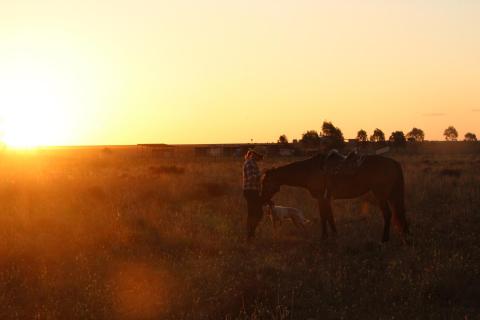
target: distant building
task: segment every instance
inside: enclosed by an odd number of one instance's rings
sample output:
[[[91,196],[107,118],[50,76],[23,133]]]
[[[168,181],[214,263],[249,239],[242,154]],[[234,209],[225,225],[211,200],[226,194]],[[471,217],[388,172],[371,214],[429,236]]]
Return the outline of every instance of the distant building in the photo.
[[[181,157],[185,156],[202,157],[236,157],[240,158],[244,156],[247,151],[251,148],[256,148],[262,153],[267,156],[292,156],[302,153],[298,145],[295,148],[293,144],[281,144],[271,143],[269,144],[222,144],[200,145],[178,145],[156,144],[141,144],[137,145],[137,149],[141,154],[159,157]]]
[[[295,155],[295,152],[296,150],[292,148],[280,148],[278,152],[278,155],[283,156],[291,156]]]
[[[209,156],[213,156],[218,157],[223,155],[223,147],[211,147],[207,149],[207,153]]]

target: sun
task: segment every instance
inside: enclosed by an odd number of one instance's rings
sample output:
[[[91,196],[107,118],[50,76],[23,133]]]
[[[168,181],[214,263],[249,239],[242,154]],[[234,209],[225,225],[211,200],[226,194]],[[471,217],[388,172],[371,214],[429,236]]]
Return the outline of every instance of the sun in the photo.
[[[28,148],[46,145],[52,145],[64,143],[69,131],[69,119],[68,115],[69,101],[69,91],[67,79],[53,67],[47,65],[24,62],[13,66],[7,72],[0,75],[0,115],[2,122],[0,129],[3,134],[2,140],[10,147],[21,148]]]

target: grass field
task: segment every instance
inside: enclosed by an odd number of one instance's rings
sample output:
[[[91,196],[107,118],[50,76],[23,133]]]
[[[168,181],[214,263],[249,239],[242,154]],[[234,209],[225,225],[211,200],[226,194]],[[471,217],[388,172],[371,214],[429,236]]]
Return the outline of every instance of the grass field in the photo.
[[[337,238],[321,242],[316,203],[305,190],[284,187],[275,198],[277,203],[302,208],[311,221],[308,234],[301,234],[291,225],[285,224],[276,236],[267,218],[261,223],[255,243],[249,246],[244,241],[246,210],[241,188],[242,159],[167,159],[141,158],[133,151],[91,149],[47,151],[27,154],[9,153],[0,156],[0,319],[400,319],[479,319],[480,313],[480,156],[395,156],[402,164],[405,173],[407,215],[413,232],[412,244],[404,245],[395,229],[388,244],[380,244],[383,225],[381,214],[370,197],[353,201],[337,201],[333,207],[339,233]],[[269,159],[260,165],[264,168],[293,159]]]

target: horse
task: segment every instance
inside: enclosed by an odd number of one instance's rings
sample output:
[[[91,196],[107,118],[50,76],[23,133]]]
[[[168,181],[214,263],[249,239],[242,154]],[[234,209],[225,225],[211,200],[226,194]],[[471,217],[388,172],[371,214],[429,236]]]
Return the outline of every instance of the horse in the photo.
[[[394,221],[399,227],[403,235],[408,234],[408,223],[405,215],[404,196],[404,178],[401,165],[396,160],[378,155],[368,155],[362,156],[362,161],[357,166],[354,171],[343,175],[341,171],[337,174],[333,174],[325,168],[329,160],[329,155],[319,154],[308,159],[294,162],[280,167],[267,170],[262,177],[261,186],[261,200],[268,203],[279,190],[282,185],[306,188],[314,198],[318,200],[322,231],[322,239],[328,239],[327,222],[331,229],[332,233],[336,235],[337,231],[332,212],[331,203],[332,199],[351,199],[359,197],[369,192],[373,193],[383,214],[384,222],[382,241],[386,243],[389,239],[391,219],[393,214]]]

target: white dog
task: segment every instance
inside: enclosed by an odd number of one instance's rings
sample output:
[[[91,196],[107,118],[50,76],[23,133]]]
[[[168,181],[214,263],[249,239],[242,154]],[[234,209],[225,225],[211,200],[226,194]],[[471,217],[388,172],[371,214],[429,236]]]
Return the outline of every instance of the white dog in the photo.
[[[297,228],[303,231],[306,231],[306,224],[310,221],[304,218],[303,212],[300,209],[275,205],[271,203],[267,205],[267,213],[272,221],[275,232],[278,227],[282,222],[284,220],[290,219]]]

